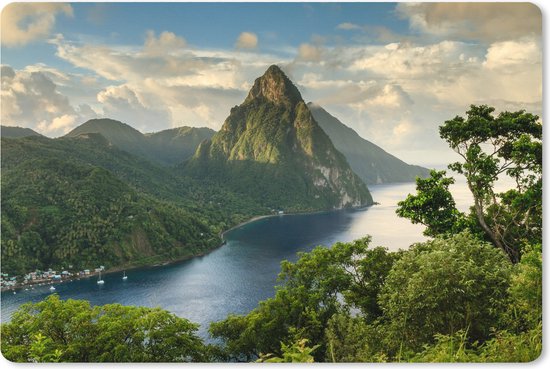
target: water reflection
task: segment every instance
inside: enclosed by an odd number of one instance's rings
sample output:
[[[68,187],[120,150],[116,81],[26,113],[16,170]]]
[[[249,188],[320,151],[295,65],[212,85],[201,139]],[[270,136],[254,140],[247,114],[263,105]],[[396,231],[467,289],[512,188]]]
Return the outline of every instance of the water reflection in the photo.
[[[57,285],[56,292],[64,299],[87,299],[93,304],[119,303],[127,305],[158,306],[201,324],[200,334],[205,337],[209,322],[223,319],[230,313],[246,313],[255,307],[259,301],[272,296],[281,260],[295,260],[297,251],[308,251],[317,245],[329,246],[338,241],[349,241],[371,234],[374,245],[382,245],[394,250],[407,247],[412,243],[424,240],[422,233],[423,227],[397,217],[395,211],[398,202],[416,189],[414,183],[372,186],[371,191],[375,200],[381,204],[362,210],[333,212],[310,215],[292,215],[269,218],[245,225],[226,234],[227,244],[205,256],[192,259],[175,265],[127,271],[128,280],[122,281],[122,273],[106,275],[104,286],[98,286],[95,278],[78,280]],[[27,291],[19,291],[15,296],[10,292],[2,293],[1,310],[3,321],[7,320],[11,314],[20,304],[30,301],[39,301],[50,294],[49,286],[43,286]],[[469,202],[465,189],[455,190],[458,204],[464,208]]]

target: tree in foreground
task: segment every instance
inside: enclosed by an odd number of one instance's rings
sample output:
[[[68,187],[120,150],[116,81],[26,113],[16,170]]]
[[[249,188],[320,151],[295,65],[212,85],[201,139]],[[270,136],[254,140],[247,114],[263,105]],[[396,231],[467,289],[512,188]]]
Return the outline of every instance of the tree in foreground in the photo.
[[[436,335],[453,335],[461,330],[466,331],[471,341],[482,341],[488,338],[492,330],[500,328],[500,317],[507,311],[507,292],[510,282],[512,267],[505,254],[488,243],[480,240],[466,231],[448,238],[439,238],[423,243],[414,245],[393,267],[388,276],[379,297],[387,327],[388,337],[399,350],[411,350],[416,351],[424,345],[433,343]]]
[[[370,237],[347,243],[336,243],[332,248],[318,247],[308,253],[300,253],[300,258],[294,263],[286,261],[282,262],[282,270],[279,276],[281,285],[277,287],[275,297],[260,302],[259,306],[246,315],[231,315],[223,321],[212,323],[210,327],[211,334],[222,341],[226,357],[233,360],[244,361],[256,360],[261,354],[269,353],[280,358],[284,356],[283,348],[293,346],[302,339],[307,339],[313,347],[319,345],[312,354],[316,361],[323,361],[328,348],[325,333],[328,322],[335,314],[354,309],[360,311],[367,321],[375,320],[381,313],[377,300],[378,293],[394,262],[400,257],[401,253],[390,253],[385,249],[380,247],[370,248]]]
[[[398,215],[409,218],[414,222],[425,224],[429,235],[453,233],[466,227],[478,228],[487,240],[506,252],[512,262],[516,263],[520,260],[522,248],[529,244],[542,243],[542,126],[538,117],[522,110],[515,112],[503,112],[494,116],[494,108],[484,105],[478,106],[472,105],[466,113],[466,118],[458,116],[445,122],[440,128],[440,135],[463,160],[449,165],[450,169],[464,176],[474,200],[471,214],[465,215],[457,211],[448,187],[454,181],[444,176],[445,172],[431,172],[431,179],[417,179],[417,195],[411,195],[405,200],[399,203]],[[495,184],[502,175],[514,179],[515,187],[503,193],[495,192]]]
[[[436,334],[435,343],[430,345],[424,345],[424,349],[412,357],[410,361],[427,362],[529,362],[537,359],[542,351],[542,251],[540,245],[525,249],[520,262],[513,266],[507,299],[505,300],[506,310],[498,316],[500,330],[496,330],[483,342],[470,340],[467,330],[460,330],[452,334]]]
[[[15,312],[10,322],[2,324],[2,353],[6,359],[16,362],[193,362],[208,360],[208,349],[196,334],[198,326],[159,308],[132,307],[115,304],[91,307],[88,301],[80,300],[60,300],[56,294],[38,303],[29,303],[22,306]]]
[[[248,315],[232,315],[225,320],[211,325],[210,331],[221,343],[227,359],[245,361],[264,360],[309,360],[334,362],[457,361],[530,361],[537,357],[541,346],[540,324],[541,320],[541,254],[526,253],[520,263],[513,265],[503,251],[466,230],[452,236],[438,236],[433,240],[413,245],[410,250],[391,254],[380,248],[368,248],[369,238],[349,243],[338,243],[331,249],[319,247],[308,253],[303,253],[295,263],[283,262],[282,282],[273,298],[264,301]]]

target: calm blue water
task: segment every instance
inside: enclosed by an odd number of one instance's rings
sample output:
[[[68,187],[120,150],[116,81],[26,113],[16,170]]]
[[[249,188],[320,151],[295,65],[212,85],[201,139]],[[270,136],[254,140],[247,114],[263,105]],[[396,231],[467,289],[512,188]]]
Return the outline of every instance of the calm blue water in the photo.
[[[255,307],[259,301],[273,296],[281,259],[295,260],[297,251],[308,251],[317,245],[329,246],[338,241],[349,241],[369,234],[373,236],[373,244],[386,246],[391,249],[406,248],[412,243],[424,240],[421,226],[411,224],[395,215],[396,204],[414,190],[414,183],[372,186],[371,191],[375,200],[381,204],[363,210],[345,211],[308,215],[292,215],[263,219],[228,232],[225,236],[227,244],[207,255],[173,265],[127,271],[128,280],[122,281],[122,273],[106,275],[104,285],[98,286],[95,277],[56,285],[56,292],[64,299],[85,299],[95,304],[120,303],[126,305],[159,306],[201,325],[200,334],[205,337],[209,322],[223,319],[230,313],[246,313]],[[1,308],[2,321],[8,320],[13,311],[21,304],[30,301],[39,301],[50,294],[49,286],[34,286],[34,290],[2,293]]]

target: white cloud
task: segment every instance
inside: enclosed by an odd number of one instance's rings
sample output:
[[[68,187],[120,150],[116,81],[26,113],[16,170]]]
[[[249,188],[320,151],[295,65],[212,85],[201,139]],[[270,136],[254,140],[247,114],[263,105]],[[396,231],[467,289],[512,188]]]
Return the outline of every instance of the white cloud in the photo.
[[[174,33],[165,31],[160,34],[158,39],[153,31],[148,31],[147,36],[144,47],[144,53],[151,55],[164,55],[178,52],[185,47],[187,43],[185,39],[181,37],[176,36]]]
[[[541,63],[541,44],[534,39],[522,39],[524,40],[498,42],[491,44],[487,51],[486,58],[483,64],[484,67],[490,69],[500,69],[501,72],[516,73],[518,67],[523,70],[527,69],[528,66],[535,66]]]
[[[62,13],[66,16],[72,16],[73,12],[72,8],[69,4],[57,3],[12,3],[3,8],[1,15],[1,31],[2,35],[1,44],[10,47],[17,46],[21,46],[38,39],[47,37],[54,26],[58,13]]]
[[[297,60],[308,62],[321,62],[322,58],[323,51],[321,47],[313,45],[306,43],[304,43],[299,46]]]
[[[148,103],[148,100],[130,87],[126,85],[110,86],[97,94],[97,99],[102,105],[104,116],[114,119],[129,123],[139,130],[146,131],[151,127],[156,125],[160,122],[165,124],[171,120],[169,111],[162,105],[158,106]]]
[[[240,49],[253,49],[257,47],[258,43],[258,38],[256,34],[251,32],[242,32],[237,39],[235,46]]]
[[[455,41],[443,41],[429,45],[418,45],[407,43],[392,43],[378,49],[373,52],[369,52],[353,61],[350,69],[357,71],[369,71],[377,75],[410,80],[422,78],[428,76],[440,79],[451,79],[457,74],[461,74],[470,68],[470,62],[475,60],[482,50],[475,46]]]
[[[1,118],[2,124],[23,126],[32,128],[44,134],[56,136],[64,134],[78,123],[95,116],[95,112],[89,105],[83,104],[76,108],[72,106],[68,98],[58,90],[58,86],[50,76],[54,76],[61,80],[66,81],[69,77],[54,69],[47,68],[42,72],[37,64],[18,71],[7,65],[2,65],[1,94]]]
[[[50,122],[44,120],[38,123],[36,128],[40,132],[48,134],[65,134],[69,132],[73,128],[78,117],[77,115],[64,114],[60,116],[56,117]]]
[[[397,4],[396,11],[402,16],[409,19],[410,26],[413,30],[442,37],[464,38],[482,40],[490,42],[514,39],[521,37],[541,35],[542,29],[542,15],[540,9],[532,3],[509,3],[499,2],[489,3],[462,2],[416,3],[405,2]]]
[[[261,75],[270,64],[282,61],[271,55],[256,53],[244,53],[240,51],[208,50],[194,49],[183,45],[183,38],[169,32],[164,32],[157,37],[152,32],[147,35],[143,47],[133,47],[125,45],[113,46],[89,43],[81,44],[68,41],[61,37],[51,41],[57,48],[57,55],[72,64],[90,71],[111,82],[109,86],[105,86],[96,94],[98,105],[105,115],[121,120],[138,128],[150,131],[158,130],[185,124],[219,128],[227,116],[231,107],[243,100],[254,79]],[[169,49],[166,53],[151,52],[151,46],[155,51],[164,46]],[[97,81],[86,79],[92,87]],[[134,109],[138,114],[125,112],[129,109]]]

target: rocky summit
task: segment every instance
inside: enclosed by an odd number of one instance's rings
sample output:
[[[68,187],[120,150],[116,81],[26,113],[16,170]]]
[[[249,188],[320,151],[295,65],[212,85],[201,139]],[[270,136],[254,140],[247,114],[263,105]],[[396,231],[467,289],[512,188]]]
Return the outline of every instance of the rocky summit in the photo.
[[[330,139],[316,122],[296,87],[278,66],[272,65],[264,74],[256,80],[243,103],[232,108],[220,131],[199,146],[193,158],[187,163],[186,168],[192,175],[217,181],[249,196],[274,209],[287,209],[293,211],[318,210],[360,206],[372,204],[372,198],[366,186],[352,170],[344,157],[334,146]]]

